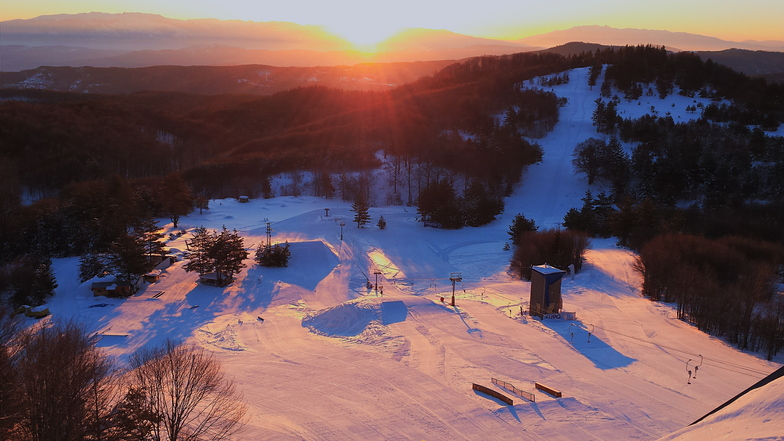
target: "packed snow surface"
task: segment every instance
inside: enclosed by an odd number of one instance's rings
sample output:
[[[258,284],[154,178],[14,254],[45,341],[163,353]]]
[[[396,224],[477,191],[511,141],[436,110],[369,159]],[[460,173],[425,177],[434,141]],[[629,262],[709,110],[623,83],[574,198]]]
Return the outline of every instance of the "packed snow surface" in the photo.
[[[640,296],[640,277],[633,269],[634,253],[615,247],[613,240],[594,240],[581,273],[563,278],[564,309],[576,312],[576,320],[533,319],[519,312],[526,309],[531,285],[506,273],[512,251],[504,250],[508,226],[517,212],[535,220],[540,227],[556,226],[569,208],[579,207],[587,185],[571,166],[571,154],[576,143],[597,135],[589,120],[600,88],[588,89],[585,69],[570,71],[571,81],[552,90],[569,100],[554,131],[541,141],[545,159],[528,170],[518,191],[506,200],[506,212],[489,226],[450,231],[422,227],[413,207],[372,207],[373,224],[383,214],[388,228],[357,228],[348,203],[311,197],[281,197],[241,204],[233,200],[211,200],[209,210],[181,219],[181,227],[237,228],[251,253],[245,269],[225,289],[205,286],[179,262],[165,270],[161,279],[124,300],[92,296],[89,283],[78,284],[76,258],[55,261],[59,288],[49,304],[53,319],[76,318],[101,335],[100,346],[122,364],[133,351],[168,338],[192,342],[212,351],[238,386],[249,408],[247,425],[234,438],[238,440],[364,440],[375,439],[478,440],[500,439],[596,440],[656,439],[680,434],[691,439],[768,437],[784,434],[781,381],[774,383],[775,397],[761,389],[745,398],[738,410],[726,410],[690,428],[686,426],[776,369],[780,364],[745,353],[676,319],[671,305],[652,302]],[[292,258],[288,268],[261,268],[251,258],[264,237],[267,221],[273,228],[273,241],[291,243]],[[674,95],[653,104],[683,119],[695,117],[684,110],[693,100]],[[512,406],[472,389],[472,382],[489,387],[515,400]],[[493,384],[493,377],[535,394],[534,403]],[[559,399],[535,389],[535,381],[563,392]],[[167,243],[174,250],[186,250],[187,234]],[[688,381],[687,369],[701,363],[697,376]],[[452,273],[460,273],[461,281],[450,283]],[[454,291],[457,306],[449,305]]]

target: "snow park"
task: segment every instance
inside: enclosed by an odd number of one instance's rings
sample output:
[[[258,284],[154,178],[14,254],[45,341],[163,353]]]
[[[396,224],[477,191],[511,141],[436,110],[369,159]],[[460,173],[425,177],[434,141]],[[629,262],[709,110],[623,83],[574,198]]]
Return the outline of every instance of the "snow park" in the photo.
[[[44,306],[51,314],[43,319],[25,318],[26,327],[53,321],[76,320],[97,338],[99,349],[124,367],[136,352],[172,339],[201,347],[218,361],[247,407],[242,427],[230,438],[238,440],[647,440],[784,439],[784,379],[778,379],[739,395],[780,368],[784,356],[744,350],[681,319],[674,303],[652,301],[643,295],[637,254],[617,244],[616,238],[591,238],[579,270],[551,267],[552,262],[534,262],[536,275],[529,282],[510,268],[514,254],[508,229],[519,212],[542,229],[561,227],[568,210],[582,206],[587,189],[596,194],[608,188],[606,181],[591,182],[574,168],[574,147],[590,138],[602,138],[591,120],[601,88],[589,86],[589,67],[568,70],[568,81],[543,86],[537,78],[521,87],[543,88],[564,99],[555,128],[537,141],[543,150],[542,160],[530,166],[504,203],[506,209],[486,226],[451,229],[424,226],[414,206],[384,204],[391,190],[383,167],[376,170],[367,223],[359,228],[352,202],[309,196],[289,196],[213,199],[206,206],[180,218],[177,227],[167,218],[157,219],[173,262],[150,277],[132,295],[115,298],[93,290],[117,288],[100,278],[79,282],[79,258],[52,259],[57,288]],[[205,284],[196,271],[185,271],[197,228],[219,231],[224,228],[238,233],[248,254],[230,283]],[[678,122],[700,117],[690,106],[711,103],[711,99],[672,94],[662,98],[651,95],[618,102],[616,110],[622,118],[667,113]],[[264,244],[287,244],[291,259],[282,267],[261,267],[252,257]],[[285,173],[272,180],[273,188],[281,188],[289,182]]]

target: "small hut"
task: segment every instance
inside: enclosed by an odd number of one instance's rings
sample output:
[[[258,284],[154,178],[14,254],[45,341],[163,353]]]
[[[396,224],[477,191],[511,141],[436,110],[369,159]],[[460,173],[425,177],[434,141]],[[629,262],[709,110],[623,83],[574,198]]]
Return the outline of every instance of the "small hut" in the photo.
[[[561,297],[561,279],[567,272],[545,264],[532,267],[531,280],[531,292],[529,305],[529,314],[532,316],[537,316],[541,318],[546,314],[553,314],[557,313],[562,309],[563,305]]]
[[[248,203],[250,199],[249,196],[244,195],[240,195],[242,196],[239,196],[238,201],[241,203]]]
[[[129,282],[124,282],[112,280],[113,281],[101,281],[93,282],[91,286],[94,296],[102,296],[118,298],[128,297],[134,293],[134,286]]]
[[[199,276],[200,283],[207,285],[213,286],[222,287],[229,285],[234,279],[223,274],[219,280],[217,272],[212,272],[210,273],[206,273]]]

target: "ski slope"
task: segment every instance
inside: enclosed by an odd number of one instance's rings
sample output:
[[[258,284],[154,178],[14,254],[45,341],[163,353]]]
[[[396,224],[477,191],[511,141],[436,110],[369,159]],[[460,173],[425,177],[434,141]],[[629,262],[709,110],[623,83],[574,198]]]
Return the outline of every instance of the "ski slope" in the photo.
[[[482,439],[615,440],[706,436],[686,426],[779,367],[782,357],[770,363],[758,355],[745,353],[676,319],[673,307],[640,298],[640,276],[633,271],[634,253],[615,247],[612,240],[594,240],[581,274],[563,279],[564,309],[575,312],[577,320],[536,320],[519,314],[526,307],[531,285],[506,273],[512,251],[504,251],[508,227],[515,213],[523,213],[544,228],[558,225],[569,208],[580,206],[587,184],[571,167],[571,152],[578,142],[597,135],[589,120],[600,88],[588,89],[585,68],[570,72],[571,81],[552,90],[568,99],[555,130],[540,142],[544,149],[544,160],[528,169],[520,187],[506,202],[506,212],[489,226],[452,231],[429,229],[416,222],[414,209],[396,206],[371,208],[372,224],[383,214],[388,228],[357,228],[348,203],[311,197],[282,197],[241,204],[233,200],[210,201],[210,210],[181,219],[181,227],[237,228],[252,254],[265,236],[266,221],[274,228],[273,240],[291,242],[292,259],[288,268],[260,268],[251,261],[228,288],[199,286],[196,274],[184,272],[181,261],[166,270],[162,278],[126,300],[92,297],[88,284],[77,283],[77,258],[54,261],[59,286],[49,305],[54,320],[76,318],[101,335],[100,346],[122,363],[132,351],[171,338],[194,342],[213,352],[236,382],[249,408],[247,423],[236,440],[357,440],[380,439],[470,440]],[[784,434],[784,423],[776,414],[783,402],[780,394],[762,398],[745,427],[742,438],[753,438],[755,433]],[[675,95],[663,100],[645,96],[641,105],[623,102],[618,111],[632,112],[653,105],[681,118],[695,117],[684,110],[693,100]],[[491,383],[494,377],[536,395],[533,403]],[[512,406],[471,389],[474,382],[514,398]],[[714,439],[734,420],[738,425],[746,416],[741,412],[706,428]],[[536,381],[564,392],[558,399],[533,388]],[[453,290],[448,277],[458,271],[463,279],[455,284],[456,307],[448,306]],[[185,250],[184,236],[166,244],[174,250]],[[698,374],[688,382],[687,368],[701,361]],[[377,278],[384,295],[366,286]]]

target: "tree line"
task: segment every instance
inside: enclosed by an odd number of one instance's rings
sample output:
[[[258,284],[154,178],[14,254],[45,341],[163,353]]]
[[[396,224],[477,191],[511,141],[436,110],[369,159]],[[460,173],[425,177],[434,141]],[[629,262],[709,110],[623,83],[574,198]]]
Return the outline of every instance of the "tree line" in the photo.
[[[56,286],[51,269],[51,257],[80,256],[80,275],[83,281],[107,271],[114,273],[122,281],[128,281],[150,271],[157,262],[151,258],[165,254],[155,217],[168,217],[176,227],[180,217],[191,212],[197,200],[180,175],[173,173],[160,180],[129,181],[116,176],[110,181],[96,180],[69,185],[58,198],[45,199],[26,206],[18,205],[7,208],[0,230],[0,293],[14,305],[40,305]]]
[[[776,282],[780,277],[778,271],[784,261],[784,247],[772,243],[730,236],[719,239],[709,239],[683,234],[669,234],[655,237],[641,247],[635,268],[643,277],[642,293],[652,300],[675,303],[678,318],[695,324],[697,328],[710,334],[723,337],[742,350],[764,351],[770,361],[784,345],[784,298],[777,293]]]

